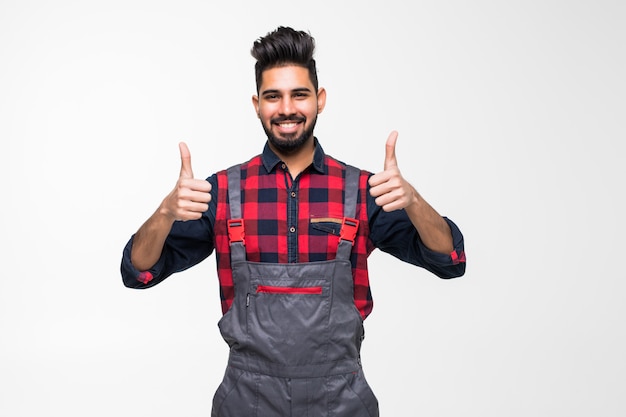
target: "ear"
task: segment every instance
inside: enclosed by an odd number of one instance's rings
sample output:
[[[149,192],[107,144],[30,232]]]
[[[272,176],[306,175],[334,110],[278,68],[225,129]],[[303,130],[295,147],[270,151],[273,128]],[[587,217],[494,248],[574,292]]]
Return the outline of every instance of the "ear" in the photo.
[[[254,95],[252,97],[252,103],[254,107],[255,111],[255,112],[260,119],[259,104],[259,100],[258,96]]]
[[[320,114],[323,110],[325,106],[326,102],[326,90],[323,88],[318,88],[317,97],[317,103],[318,109],[317,113]]]

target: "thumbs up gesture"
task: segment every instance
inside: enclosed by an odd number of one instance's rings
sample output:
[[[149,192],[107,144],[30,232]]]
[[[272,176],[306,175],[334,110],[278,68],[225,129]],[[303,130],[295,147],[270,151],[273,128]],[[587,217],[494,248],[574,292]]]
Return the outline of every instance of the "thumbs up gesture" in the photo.
[[[211,200],[211,185],[208,181],[199,179],[194,179],[191,163],[191,157],[189,149],[185,143],[181,142],[179,146],[181,161],[181,168],[179,177],[175,187],[163,201],[160,207],[161,212],[174,220],[195,220],[201,218],[203,212],[208,211],[208,204]]]
[[[416,193],[415,189],[403,178],[398,168],[395,150],[398,134],[396,131],[392,131],[387,139],[386,146],[384,166],[383,171],[369,177],[370,193],[375,199],[376,204],[382,207],[385,212],[403,209],[415,201]]]

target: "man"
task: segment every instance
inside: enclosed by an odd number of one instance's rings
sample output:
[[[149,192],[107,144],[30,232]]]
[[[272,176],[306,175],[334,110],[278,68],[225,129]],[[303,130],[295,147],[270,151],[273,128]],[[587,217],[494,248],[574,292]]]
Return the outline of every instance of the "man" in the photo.
[[[218,327],[230,348],[229,365],[213,400],[212,416],[378,416],[378,404],[363,375],[359,353],[364,333],[363,321],[373,310],[366,259],[375,247],[413,265],[425,268],[443,279],[464,275],[465,259],[462,234],[452,221],[439,215],[401,175],[395,158],[396,131],[387,140],[383,171],[374,175],[345,164],[325,154],[313,132],[318,114],[324,110],[327,92],[318,86],[314,53],[314,40],[308,33],[281,26],[255,42],[251,52],[255,60],[257,92],[251,101],[268,139],[262,153],[243,163],[212,175],[206,180],[194,179],[189,149],[180,143],[181,169],[177,184],[154,213],[130,239],[124,250],[121,269],[125,286],[144,289],[202,261],[215,250],[223,314]]]

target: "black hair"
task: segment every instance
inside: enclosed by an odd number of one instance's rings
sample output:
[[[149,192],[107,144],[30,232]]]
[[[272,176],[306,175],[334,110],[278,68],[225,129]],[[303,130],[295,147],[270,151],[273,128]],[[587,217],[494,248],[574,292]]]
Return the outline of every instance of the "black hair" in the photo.
[[[255,72],[257,92],[258,94],[262,79],[262,73],[266,70],[278,67],[290,65],[297,65],[309,69],[309,77],[316,91],[318,90],[318,83],[316,67],[316,63],[313,57],[315,49],[315,40],[309,33],[302,31],[297,31],[289,27],[280,26],[275,30],[268,33],[265,37],[261,37],[255,41],[251,50],[251,54],[257,61],[255,65]]]

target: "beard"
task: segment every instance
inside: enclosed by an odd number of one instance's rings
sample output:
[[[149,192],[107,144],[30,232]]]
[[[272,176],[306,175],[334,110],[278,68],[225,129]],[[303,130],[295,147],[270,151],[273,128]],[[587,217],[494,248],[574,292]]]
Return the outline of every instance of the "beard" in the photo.
[[[286,154],[292,154],[298,150],[312,137],[317,118],[313,119],[309,127],[304,130],[301,135],[292,134],[285,135],[282,139],[274,135],[271,130],[271,124],[278,123],[285,121],[293,121],[306,123],[306,119],[302,117],[281,117],[270,120],[270,125],[269,129],[262,121],[262,126],[271,145],[280,152]]]

